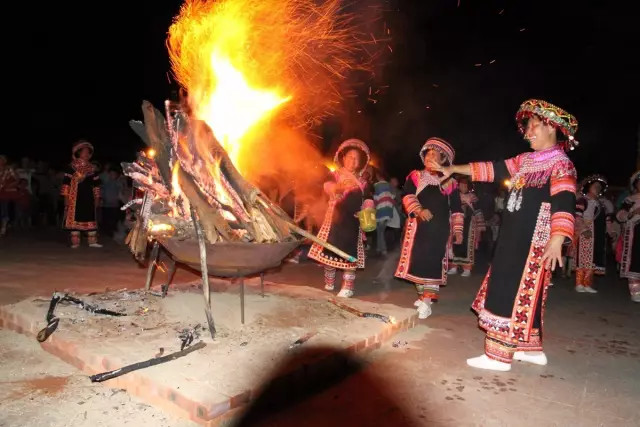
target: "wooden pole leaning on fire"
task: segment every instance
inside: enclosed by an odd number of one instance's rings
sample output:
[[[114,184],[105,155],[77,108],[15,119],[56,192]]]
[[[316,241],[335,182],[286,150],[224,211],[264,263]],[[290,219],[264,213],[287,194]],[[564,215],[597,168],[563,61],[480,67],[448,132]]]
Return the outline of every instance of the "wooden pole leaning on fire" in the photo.
[[[235,215],[238,225],[245,230],[249,241],[262,242],[296,239],[292,234],[303,236],[344,258],[351,262],[355,261],[355,257],[320,239],[297,226],[280,207],[264,196],[260,190],[244,179],[233,164],[227,153],[204,122],[191,119],[183,136],[190,139],[197,138],[190,142],[201,144],[218,160],[220,173],[237,194],[242,203],[241,209],[249,215],[251,221],[245,221]],[[178,175],[179,183],[184,194],[196,211],[203,231],[209,243],[238,240],[237,235],[232,232],[233,228],[221,213],[221,208],[212,206],[200,189],[194,177],[179,165]],[[170,155],[172,145],[168,133],[164,116],[147,101],[144,101],[142,107],[147,138],[141,138],[156,151],[155,159],[161,176],[167,185],[171,182]]]

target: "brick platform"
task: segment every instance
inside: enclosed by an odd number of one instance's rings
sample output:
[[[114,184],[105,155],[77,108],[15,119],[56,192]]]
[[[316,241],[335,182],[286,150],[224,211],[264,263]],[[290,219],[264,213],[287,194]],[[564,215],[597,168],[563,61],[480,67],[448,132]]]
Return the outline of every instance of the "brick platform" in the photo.
[[[212,376],[218,358],[204,364],[198,350],[180,359],[130,373],[105,382],[107,386],[125,390],[146,402],[179,417],[187,418],[202,425],[213,426],[230,425],[243,413],[243,409],[265,389],[272,393],[287,395],[301,391],[307,384],[344,368],[345,355],[352,355],[376,349],[398,332],[414,327],[417,320],[414,310],[386,305],[382,311],[378,305],[353,299],[344,302],[363,311],[375,311],[393,315],[396,319],[395,325],[385,324],[374,319],[362,319],[345,312],[345,327],[360,331],[342,340],[326,339],[316,348],[309,342],[300,347],[305,350],[305,358],[296,357],[294,353],[282,357],[282,352],[276,354],[268,366],[279,365],[287,359],[286,366],[279,369],[275,375],[255,381],[251,386],[239,387],[221,377],[219,370]],[[41,344],[42,348],[90,375],[118,368],[125,365],[152,357],[147,351],[157,343],[146,345],[146,353],[131,354],[106,341],[99,338],[83,336],[80,332],[66,331],[61,320],[61,327],[46,342]],[[0,307],[0,326],[33,337],[45,326],[46,307],[19,304]],[[316,289],[265,283],[267,294],[320,301],[326,300],[329,294]],[[207,341],[207,346],[219,353],[225,342],[223,338],[214,342]],[[235,372],[225,373],[231,376],[250,367],[243,368],[244,359],[238,358]],[[258,281],[248,281],[249,292],[259,290]]]

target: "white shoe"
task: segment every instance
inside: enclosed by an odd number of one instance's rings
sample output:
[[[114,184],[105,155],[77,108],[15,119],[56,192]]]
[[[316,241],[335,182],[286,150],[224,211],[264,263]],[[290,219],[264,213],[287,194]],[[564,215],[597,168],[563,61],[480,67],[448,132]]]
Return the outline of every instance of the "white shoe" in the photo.
[[[584,290],[583,292],[595,294],[596,293],[598,293],[598,291],[593,288],[589,286],[584,286]]]
[[[640,303],[640,294],[636,294],[631,296],[631,299],[633,302]]]
[[[333,291],[335,289],[335,285],[330,285],[326,284],[324,287],[325,290],[329,291]]]
[[[71,245],[70,247],[71,249],[75,249],[79,248],[80,245],[78,244],[74,245]]]
[[[548,362],[547,358],[544,352],[540,351],[532,352],[526,352],[520,351],[514,353],[513,359],[515,360],[532,363],[537,365],[546,366]]]
[[[506,372],[511,370],[511,364],[502,362],[495,360],[491,359],[484,354],[474,358],[467,359],[467,365],[475,368]]]
[[[585,287],[581,285],[577,285],[575,288],[576,292],[582,293],[586,292],[585,289]]]
[[[422,304],[422,299],[418,299],[414,302],[414,306],[416,307],[420,306],[421,302]]]
[[[353,290],[344,288],[340,290],[340,291],[337,295],[337,297],[346,298],[350,298],[352,297],[354,293]]]
[[[458,270],[457,271],[457,267],[453,267],[451,268],[447,271],[448,276],[449,275],[453,275],[457,274]]]
[[[98,243],[93,243],[88,245],[90,246],[88,247],[97,248],[101,248],[104,246]]]
[[[469,270],[464,270],[461,275],[461,277],[470,277],[471,275],[471,271]]]
[[[425,319],[429,317],[432,314],[431,303],[426,302],[424,301],[420,301],[420,303],[417,307],[418,317],[420,319]]]

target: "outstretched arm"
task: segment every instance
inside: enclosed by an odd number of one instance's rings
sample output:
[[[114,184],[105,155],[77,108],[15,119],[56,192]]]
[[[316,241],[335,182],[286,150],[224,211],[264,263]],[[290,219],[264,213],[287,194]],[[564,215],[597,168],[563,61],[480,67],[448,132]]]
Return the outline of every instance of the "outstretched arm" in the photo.
[[[443,173],[442,181],[447,180],[451,174],[455,173],[465,175],[469,175],[474,182],[501,182],[506,179],[510,179],[519,169],[524,153],[515,157],[507,159],[503,161],[487,162],[475,162],[463,165],[442,166],[433,162],[429,163],[429,167],[436,171]]]
[[[453,174],[471,175],[472,171],[471,164],[459,165],[444,166],[439,164],[435,162],[430,162],[429,167],[434,170],[443,174],[442,182],[447,179]]]

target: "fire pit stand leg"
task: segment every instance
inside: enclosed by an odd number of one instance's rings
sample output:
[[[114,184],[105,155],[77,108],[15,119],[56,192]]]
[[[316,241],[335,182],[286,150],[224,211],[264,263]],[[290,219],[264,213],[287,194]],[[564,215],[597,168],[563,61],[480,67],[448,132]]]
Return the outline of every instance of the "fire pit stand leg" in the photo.
[[[205,303],[205,312],[209,329],[212,339],[215,339],[216,331],[213,316],[211,310],[211,300],[209,284],[207,258],[206,245],[203,231],[199,222],[196,218],[195,212],[192,207],[191,211],[192,221],[193,221],[197,236],[199,245],[199,251],[201,271],[203,286],[203,292]]]
[[[260,273],[260,277],[261,293],[262,298],[266,297],[265,296],[264,289],[264,273]]]
[[[161,286],[162,297],[165,298],[168,292],[168,289],[175,274],[176,268],[176,261],[172,258],[170,258],[170,265],[167,276],[167,282]]]
[[[159,246],[160,246],[158,241],[154,241],[149,262],[145,286],[145,291],[149,291],[150,289],[154,274],[157,268],[157,263],[159,255]]]
[[[241,324],[243,324],[244,326],[245,320],[245,301],[244,290],[245,292],[244,285],[244,277],[242,277],[238,280],[240,280],[240,287],[241,317]]]

